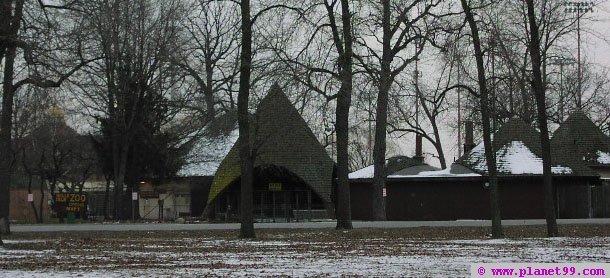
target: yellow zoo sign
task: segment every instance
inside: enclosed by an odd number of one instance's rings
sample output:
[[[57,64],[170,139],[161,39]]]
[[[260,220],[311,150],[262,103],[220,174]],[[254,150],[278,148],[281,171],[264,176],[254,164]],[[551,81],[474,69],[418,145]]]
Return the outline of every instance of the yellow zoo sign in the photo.
[[[88,199],[86,194],[82,193],[83,194],[73,193],[55,193],[54,197],[56,206],[59,208],[65,208],[65,212],[78,212],[86,208],[87,203]]]

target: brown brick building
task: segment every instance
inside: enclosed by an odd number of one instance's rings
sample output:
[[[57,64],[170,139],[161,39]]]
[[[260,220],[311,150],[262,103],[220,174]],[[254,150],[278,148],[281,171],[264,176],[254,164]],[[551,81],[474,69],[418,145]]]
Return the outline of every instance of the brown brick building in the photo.
[[[28,189],[11,189],[10,194],[10,219],[12,220],[30,222],[35,222],[36,220],[32,206],[32,203],[28,202]],[[50,211],[49,202],[51,199],[49,191],[45,191],[43,200],[42,201],[42,218],[44,221],[49,220],[50,216]],[[40,210],[41,193],[38,191],[33,191],[33,202],[39,212]]]

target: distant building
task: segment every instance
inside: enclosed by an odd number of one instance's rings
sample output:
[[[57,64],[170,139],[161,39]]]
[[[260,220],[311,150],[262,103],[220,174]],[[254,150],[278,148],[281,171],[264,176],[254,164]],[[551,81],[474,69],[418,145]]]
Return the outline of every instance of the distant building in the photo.
[[[439,171],[417,171],[409,170],[412,166],[389,175],[386,179],[386,212],[388,220],[445,220],[468,219],[490,219],[490,203],[488,185],[488,174],[482,142],[473,148],[447,169]],[[556,212],[559,218],[575,218],[608,217],[608,188],[600,179],[600,173],[610,168],[600,165],[599,161],[605,161],[606,143],[609,139],[587,118],[577,114],[557,130],[553,139],[553,149],[552,166]],[[521,219],[544,218],[541,151],[539,132],[519,119],[511,119],[494,134],[493,144],[496,155],[499,180],[501,214],[503,219]],[[569,126],[585,126],[588,132],[576,133],[579,139],[565,139],[568,135]],[[362,191],[363,180],[351,177],[352,192]],[[355,215],[360,215],[357,204],[352,210]],[[591,124],[572,123],[586,120]],[[475,146],[471,141],[464,145]]]
[[[309,217],[315,212],[316,217],[330,218],[334,216],[334,207],[332,197],[334,163],[321,145],[299,113],[279,87],[275,85],[261,101],[256,112],[252,117],[251,126],[254,151],[254,211],[255,217],[262,220],[291,219]],[[237,219],[240,211],[240,184],[239,141],[237,141],[219,166],[214,178],[207,201],[206,215],[211,218],[228,219]]]
[[[16,221],[35,223],[36,219],[32,205],[34,205],[39,216],[42,216],[42,221],[48,221],[51,213],[51,209],[49,204],[51,199],[50,193],[45,189],[43,194],[37,189],[32,191],[31,195],[32,199],[28,199],[28,190],[24,188],[15,188],[10,190],[10,214],[9,219]]]
[[[257,221],[296,220],[307,218],[330,218],[334,217],[333,192],[333,179],[334,163],[320,144],[301,116],[278,86],[274,86],[261,101],[257,110],[251,117],[251,129],[254,140],[253,144],[256,150],[254,166],[254,189],[255,217]],[[147,219],[174,219],[178,217],[198,216],[225,221],[232,221],[238,219],[240,208],[240,172],[238,150],[239,145],[236,115],[232,113],[221,116],[206,126],[192,143],[186,162],[175,178],[153,187],[146,183],[141,184],[140,191],[139,212],[141,217]]]
[[[350,199],[352,215],[352,219],[359,220],[372,220],[373,216],[372,212],[373,208],[372,201],[372,189],[374,170],[374,166],[371,165],[356,171],[349,174],[350,186]],[[417,175],[422,172],[439,170],[440,169],[424,163],[422,159],[412,158],[405,156],[394,156],[386,160],[385,171],[389,175],[399,174],[404,175]],[[391,198],[386,198],[387,202]],[[388,188],[386,186],[386,193]]]
[[[557,161],[565,161],[565,164],[575,168],[585,168],[594,172],[601,179],[592,184],[587,195],[591,204],[590,217],[610,217],[610,138],[605,134],[580,110],[571,114],[565,122],[555,131],[551,140],[553,159]]]
[[[238,134],[235,112],[220,115],[199,132],[193,133],[186,144],[193,144],[185,158],[186,164],[178,171],[177,176],[154,187],[149,182],[141,182],[139,190],[139,214],[142,219],[150,219],[173,220],[179,217],[201,217],[207,204],[207,200],[214,176],[219,166],[237,140]]]

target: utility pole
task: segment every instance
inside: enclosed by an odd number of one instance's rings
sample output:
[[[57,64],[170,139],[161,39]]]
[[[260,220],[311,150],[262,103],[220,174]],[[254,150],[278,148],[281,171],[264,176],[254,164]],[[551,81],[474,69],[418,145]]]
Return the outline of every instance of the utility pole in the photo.
[[[490,94],[491,102],[490,107],[493,112],[492,117],[492,129],[490,133],[495,134],[497,130],[497,120],[498,116],[496,106],[496,88],[495,83],[496,85],[495,66],[495,34],[492,34],[490,41],[490,57],[491,63]]]
[[[458,120],[457,118],[458,132],[458,157],[459,159],[462,155],[462,141],[461,136],[462,138],[461,129],[461,123],[462,125],[461,118],[461,87],[458,87],[457,90],[457,114]],[[459,64],[457,74],[457,79],[458,85],[461,85],[461,81],[460,66]],[[461,63],[461,60],[458,59],[458,63]]]
[[[550,64],[553,65],[558,65],[560,68],[560,77],[559,98],[559,102],[558,100],[559,108],[558,115],[560,122],[563,122],[564,118],[564,112],[565,114],[564,107],[564,95],[563,74],[564,66],[574,64],[573,60],[569,58],[561,56],[560,56],[550,60]]]
[[[416,57],[415,61],[414,80],[415,84],[416,100],[416,116],[415,114],[416,122],[416,126],[419,133],[421,129],[419,115],[419,109],[421,93],[419,87],[419,76],[420,74],[418,69],[418,65],[419,57]],[[417,132],[415,136],[416,141],[415,152],[415,159],[420,159],[423,163],[423,155],[422,136]],[[415,45],[415,55],[418,56],[419,46],[419,42],[420,41],[416,40]]]
[[[577,16],[577,30],[578,66],[578,81],[577,94],[578,96],[576,105],[578,109],[581,109],[582,89],[582,75],[581,52],[581,44],[580,23],[580,19],[582,15],[588,12],[593,12],[593,2],[587,1],[567,1],[566,4],[566,13],[575,13]]]
[[[372,107],[372,96],[370,93],[368,96],[369,100],[368,101],[368,154],[368,158],[367,164],[374,163],[373,152],[373,137],[372,132],[373,134],[372,127],[373,116]]]

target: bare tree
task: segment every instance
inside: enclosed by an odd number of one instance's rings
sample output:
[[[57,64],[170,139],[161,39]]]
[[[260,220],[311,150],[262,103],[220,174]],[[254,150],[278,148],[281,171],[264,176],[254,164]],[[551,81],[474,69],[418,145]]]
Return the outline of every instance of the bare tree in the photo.
[[[372,16],[364,17],[364,22],[369,21],[369,24],[361,24],[369,27],[373,41],[365,35],[355,41],[364,49],[362,54],[355,55],[360,65],[367,73],[377,86],[374,148],[373,152],[374,162],[373,195],[373,220],[385,220],[385,204],[382,192],[385,185],[385,178],[386,142],[389,94],[395,79],[408,65],[417,60],[424,48],[424,45],[436,27],[430,27],[438,24],[426,22],[438,17],[431,11],[442,2],[417,0],[404,2],[394,2],[387,0],[383,0],[379,3],[373,2],[363,10],[371,10],[376,12]],[[409,52],[409,46],[415,46],[416,52]],[[377,33],[381,33],[381,38],[377,37]],[[378,27],[382,31],[377,32]]]
[[[489,95],[487,87],[487,79],[483,60],[484,58],[479,35],[479,29],[473,13],[473,9],[468,2],[468,0],[461,0],[461,4],[467,21],[470,27],[472,39],[472,45],[474,49],[477,68],[478,82],[480,98],[481,116],[483,127],[483,137],[487,167],[489,178],[490,197],[492,226],[492,237],[501,239],[504,235],[502,230],[499,197],[498,183],[495,152],[492,145],[491,135],[489,103]]]
[[[410,94],[398,93],[390,95],[391,103],[390,111],[392,116],[388,124],[390,134],[396,133],[401,135],[413,133],[424,139],[434,147],[436,152],[431,155],[439,160],[440,165],[444,170],[447,166],[443,144],[441,137],[442,121],[449,108],[448,95],[456,90],[458,86],[451,83],[454,82],[451,78],[447,78],[452,70],[452,66],[448,63],[443,67],[441,76],[432,87],[428,87],[420,83],[411,85],[417,87],[414,93]],[[412,104],[404,101],[408,99],[416,99],[424,117],[420,117],[416,115],[418,109],[413,109]]]
[[[78,97],[85,108],[91,110],[88,114],[95,117],[103,132],[109,133],[112,167],[114,183],[114,218],[120,218],[123,210],[122,201],[129,154],[137,137],[157,131],[168,124],[181,109],[181,95],[177,93],[183,79],[173,62],[175,55],[180,53],[182,27],[181,22],[186,10],[181,1],[166,1],[161,4],[147,0],[130,1],[120,0],[111,1],[90,1],[83,5],[86,27],[90,29],[87,44],[91,53],[103,55],[104,60],[89,67],[77,85],[82,93]]]
[[[33,178],[37,177],[40,184],[39,188],[41,193],[40,207],[36,209],[32,202],[32,206],[37,214],[37,210],[42,210],[42,203],[44,195],[45,184],[48,182],[50,194],[53,198],[55,192],[82,192],[84,183],[96,169],[96,160],[90,141],[87,136],[80,135],[65,123],[62,110],[57,107],[52,107],[44,111],[45,118],[37,123],[28,134],[16,140],[16,148],[19,153],[17,171],[22,171],[27,177],[28,189],[31,194]],[[57,212],[61,222],[64,216],[61,212]],[[39,216],[36,221],[42,221],[42,215]]]
[[[80,53],[80,40],[73,30],[80,30],[78,24],[67,24],[69,30],[61,29],[61,22],[70,20],[61,13],[53,14],[49,5],[45,5],[42,1],[10,0],[0,2],[0,60],[3,69],[2,94],[2,115],[0,121],[0,157],[9,157],[12,147],[13,107],[15,95],[21,87],[34,86],[45,88],[51,88],[58,87],[67,79],[89,61],[85,61]],[[10,203],[9,194],[9,189],[11,178],[11,161],[4,159],[0,161],[0,233],[10,233],[10,228],[8,220]],[[68,8],[60,3],[51,8]],[[76,59],[62,59],[67,56],[76,57]]]
[[[215,106],[227,110],[234,110],[235,102],[233,98],[237,76],[239,72],[238,62],[239,54],[239,12],[235,5],[218,1],[197,0],[192,5],[192,11],[186,18],[185,26],[187,37],[183,56],[175,62],[191,77],[198,88],[197,93],[202,95],[204,104],[201,114],[205,115],[206,122],[214,118],[216,111]]]
[[[543,46],[541,43],[538,22],[536,15],[536,9],[533,0],[527,0],[527,19],[530,31],[528,35],[529,47],[532,64],[532,85],[535,95],[537,110],[537,120],[540,131],[540,136],[542,153],[543,167],[544,195],[544,205],[547,227],[547,234],[550,238],[558,236],[558,229],[556,221],[555,209],[553,195],[552,175],[551,168],[551,152],[546,107],[546,87],[543,79],[542,66],[542,54],[541,49]]]
[[[240,68],[239,89],[237,107],[238,105],[239,145],[240,166],[241,174],[241,208],[240,219],[241,223],[240,230],[240,237],[245,238],[254,238],[255,234],[253,222],[253,168],[254,152],[251,145],[249,114],[248,110],[250,91],[250,82],[252,62],[252,30],[253,20],[251,16],[250,4],[250,0],[242,0],[240,5],[241,9],[241,43]]]
[[[337,134],[337,224],[337,229],[352,229],[350,194],[348,175],[349,171],[348,162],[349,122],[349,116],[353,87],[353,61],[352,12],[350,9],[350,1],[346,0],[341,0],[340,3],[336,1],[324,2],[327,13],[329,26],[332,33],[333,44],[338,56],[337,64],[338,70],[338,79],[341,85],[337,96],[336,117],[335,129]],[[340,4],[341,16],[341,25],[338,25],[335,14],[336,4]]]

